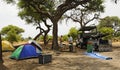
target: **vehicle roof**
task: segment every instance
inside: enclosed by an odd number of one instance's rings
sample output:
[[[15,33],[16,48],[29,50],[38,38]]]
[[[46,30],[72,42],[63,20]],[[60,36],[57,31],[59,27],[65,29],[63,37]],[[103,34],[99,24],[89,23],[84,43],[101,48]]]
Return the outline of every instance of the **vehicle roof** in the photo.
[[[78,30],[81,31],[89,31],[96,28],[96,26],[87,26],[83,27],[80,29]]]

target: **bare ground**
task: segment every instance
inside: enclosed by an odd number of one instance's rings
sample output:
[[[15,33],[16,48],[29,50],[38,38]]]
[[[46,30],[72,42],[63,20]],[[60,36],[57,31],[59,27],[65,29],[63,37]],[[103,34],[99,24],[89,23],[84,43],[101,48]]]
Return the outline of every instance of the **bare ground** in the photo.
[[[56,52],[50,51],[46,51],[44,52],[48,53],[52,54],[52,62],[47,64],[43,64],[43,65],[38,62],[39,61],[38,58],[27,59],[23,60],[14,60],[9,58],[12,52],[3,52],[3,58],[4,62],[3,66],[1,63],[0,66],[0,70],[120,70],[120,47],[114,47],[112,52],[100,52],[100,54],[114,58],[111,60],[105,60],[93,58],[87,56],[83,54],[85,51],[86,50],[77,49],[77,52],[72,52],[74,53],[68,52],[61,52],[58,54],[56,54]]]

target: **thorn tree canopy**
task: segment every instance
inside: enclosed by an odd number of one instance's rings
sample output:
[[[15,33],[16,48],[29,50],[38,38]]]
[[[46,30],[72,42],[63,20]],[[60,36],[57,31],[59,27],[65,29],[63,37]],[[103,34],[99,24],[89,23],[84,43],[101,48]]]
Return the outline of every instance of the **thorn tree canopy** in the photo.
[[[58,50],[58,23],[60,19],[63,15],[63,14],[69,10],[70,10],[79,6],[82,6],[86,8],[86,9],[95,10],[95,8],[97,4],[95,4],[95,2],[100,1],[102,0],[17,0],[19,1],[14,0],[4,0],[9,3],[11,2],[9,1],[12,1],[12,3],[15,2],[18,4],[18,3],[22,3],[19,5],[21,5],[20,10],[23,9],[23,10],[27,8],[28,9],[32,8],[34,13],[38,13],[38,15],[41,15],[46,17],[50,19],[53,24],[53,38],[52,45],[53,49]],[[56,5],[57,4],[59,5]]]

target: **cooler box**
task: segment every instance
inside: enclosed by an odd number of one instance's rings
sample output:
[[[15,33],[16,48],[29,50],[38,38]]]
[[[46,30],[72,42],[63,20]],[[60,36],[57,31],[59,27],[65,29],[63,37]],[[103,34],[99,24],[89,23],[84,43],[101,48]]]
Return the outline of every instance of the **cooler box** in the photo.
[[[39,55],[38,59],[39,57],[39,64],[44,64],[48,63],[52,61],[52,55],[50,54],[41,54],[43,55]]]

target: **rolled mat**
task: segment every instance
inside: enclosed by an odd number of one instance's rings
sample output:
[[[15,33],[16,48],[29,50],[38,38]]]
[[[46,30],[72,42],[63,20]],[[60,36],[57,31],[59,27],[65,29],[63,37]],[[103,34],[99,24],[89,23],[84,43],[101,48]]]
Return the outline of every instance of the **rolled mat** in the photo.
[[[111,60],[113,58],[105,56],[98,54],[100,53],[93,52],[91,53],[85,52],[85,55],[89,56],[93,58],[97,58],[107,60]]]

